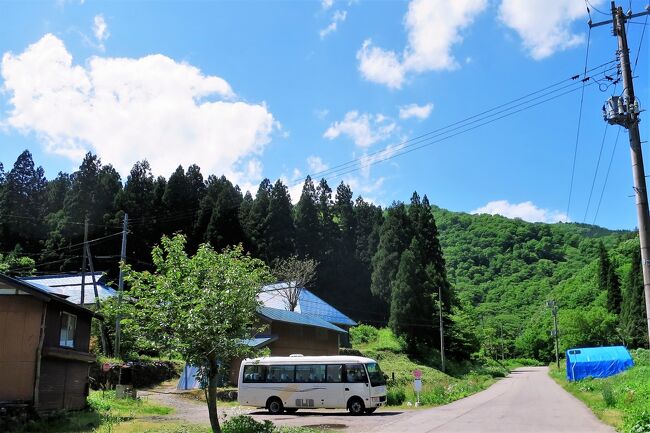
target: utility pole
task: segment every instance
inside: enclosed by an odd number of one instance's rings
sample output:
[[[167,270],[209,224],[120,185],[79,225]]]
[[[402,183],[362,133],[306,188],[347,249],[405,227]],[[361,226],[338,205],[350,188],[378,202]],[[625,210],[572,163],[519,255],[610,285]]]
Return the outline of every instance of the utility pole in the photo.
[[[123,272],[122,268],[126,260],[126,248],[128,225],[128,213],[124,214],[123,224],[122,239],[120,259],[120,267],[118,285],[118,312],[115,325],[115,358],[120,358],[121,330],[121,308],[123,287],[124,285]]]
[[[558,307],[555,301],[552,300],[547,302],[547,307],[551,308],[551,312],[553,317],[554,324],[554,328],[552,332],[555,342],[555,350],[556,364],[558,369],[560,368],[559,361],[559,341],[558,326],[557,317]]]
[[[88,219],[87,214],[85,218],[84,231],[84,239],[83,246],[82,259],[81,278],[82,276],[81,284],[81,288],[80,305],[83,306],[85,301],[85,275],[87,256],[87,251],[86,247],[88,242]]]
[[[618,124],[628,130],[631,153],[631,159],[635,191],[642,266],[648,335],[650,340],[650,240],[648,230],[650,226],[650,217],[640,136],[638,124],[640,111],[638,101],[634,95],[633,78],[630,62],[625,23],[632,18],[650,14],[650,7],[646,6],[646,12],[624,14],[622,7],[617,7],[613,0],[611,6],[612,20],[605,21],[593,24],[589,22],[590,27],[595,27],[609,23],[613,23],[613,33],[618,39],[618,54],[624,87],[623,97],[616,96],[612,97],[603,108],[605,120],[612,124]]]
[[[100,311],[100,302],[95,273],[94,265],[91,252],[90,247],[88,243],[85,244],[85,249],[87,253],[88,263],[90,269],[92,282],[93,284],[95,300],[95,307],[96,311]],[[101,342],[102,346],[102,351],[105,355],[109,355],[103,322],[103,320],[100,320],[99,323]]]
[[[445,373],[445,363],[444,340],[443,316],[442,311],[442,303],[441,288],[438,284],[438,293],[439,315],[439,320],[440,342],[441,366],[442,372]]]

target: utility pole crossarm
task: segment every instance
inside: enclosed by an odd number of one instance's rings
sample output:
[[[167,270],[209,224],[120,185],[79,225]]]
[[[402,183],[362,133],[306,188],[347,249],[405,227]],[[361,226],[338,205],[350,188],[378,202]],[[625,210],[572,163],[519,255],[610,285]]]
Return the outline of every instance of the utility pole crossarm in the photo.
[[[650,14],[650,5],[646,5],[646,11],[634,14],[624,15],[623,16],[623,20],[627,20],[638,17],[643,16]],[[592,23],[591,20],[588,22],[589,27],[592,28],[601,26],[609,24],[611,24],[615,21],[612,19],[595,23]]]

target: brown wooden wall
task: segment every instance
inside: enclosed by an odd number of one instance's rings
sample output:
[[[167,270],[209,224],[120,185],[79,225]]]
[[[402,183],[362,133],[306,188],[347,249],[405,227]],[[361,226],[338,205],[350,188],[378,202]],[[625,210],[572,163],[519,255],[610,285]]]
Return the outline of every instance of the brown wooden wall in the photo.
[[[0,295],[0,401],[14,401],[18,400],[31,401],[33,396],[37,351],[39,341],[43,307],[43,303],[30,295]]]
[[[61,326],[61,314],[64,311],[77,316],[77,321],[74,344],[74,350],[85,352],[89,352],[89,347],[91,324],[90,326],[91,317],[85,314],[80,314],[74,310],[67,308],[65,304],[50,302],[48,306],[48,310],[46,318],[46,327],[44,343],[44,347],[59,347]]]
[[[83,409],[86,405],[87,388],[89,368],[89,364],[85,362],[67,360],[50,358],[43,358],[41,366],[41,376],[39,390],[39,400],[38,411],[47,411],[65,409],[72,410]]]
[[[270,327],[272,335],[277,335],[278,339],[269,345],[271,356],[288,356],[292,354],[301,354],[307,356],[330,355],[337,355],[339,348],[339,333],[323,328],[318,328],[310,326],[303,326],[279,322],[273,322]]]

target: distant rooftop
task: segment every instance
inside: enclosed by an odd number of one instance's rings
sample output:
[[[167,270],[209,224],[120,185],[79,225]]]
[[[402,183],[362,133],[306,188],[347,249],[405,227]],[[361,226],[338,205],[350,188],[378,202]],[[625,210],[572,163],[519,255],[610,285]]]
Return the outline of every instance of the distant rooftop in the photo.
[[[23,277],[19,279],[56,295],[76,304],[81,304],[81,296],[82,274],[62,274],[58,275],[49,275],[34,277]],[[102,272],[95,272],[94,276],[97,283],[97,289],[100,302],[117,294],[116,290],[106,285],[102,280],[105,274]],[[95,304],[95,297],[93,285],[93,274],[86,272],[84,284],[84,304]]]
[[[298,303],[294,311],[303,314],[319,318],[335,325],[350,326],[355,326],[357,323],[331,305],[320,298],[307,289],[302,289],[299,296]],[[287,303],[281,292],[289,287],[287,283],[277,283],[263,287],[257,298],[267,307],[283,310],[287,310]]]

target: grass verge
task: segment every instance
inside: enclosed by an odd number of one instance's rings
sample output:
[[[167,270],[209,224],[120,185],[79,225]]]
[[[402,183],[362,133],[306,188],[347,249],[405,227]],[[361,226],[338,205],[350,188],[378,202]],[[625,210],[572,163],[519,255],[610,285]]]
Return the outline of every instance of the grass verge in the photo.
[[[638,349],[631,351],[635,366],[617,375],[602,379],[589,378],[574,382],[569,382],[566,378],[566,366],[561,364],[560,370],[553,363],[549,369],[549,374],[561,386],[588,406],[599,419],[624,433],[650,433],[650,350]]]

